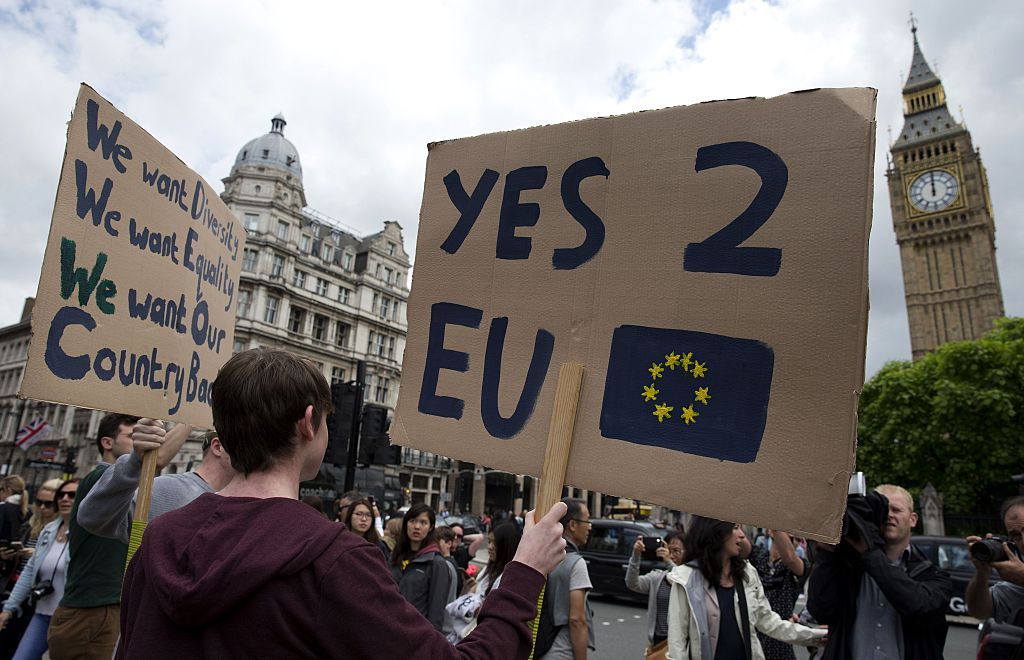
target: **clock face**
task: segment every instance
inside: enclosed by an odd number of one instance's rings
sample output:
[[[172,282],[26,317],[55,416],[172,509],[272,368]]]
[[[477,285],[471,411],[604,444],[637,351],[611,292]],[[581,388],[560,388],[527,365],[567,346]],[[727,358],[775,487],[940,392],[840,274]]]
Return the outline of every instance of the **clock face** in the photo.
[[[909,198],[914,207],[921,211],[929,213],[943,210],[948,207],[957,199],[959,192],[959,186],[956,177],[948,171],[936,169],[925,172],[914,179],[910,186],[909,193]]]

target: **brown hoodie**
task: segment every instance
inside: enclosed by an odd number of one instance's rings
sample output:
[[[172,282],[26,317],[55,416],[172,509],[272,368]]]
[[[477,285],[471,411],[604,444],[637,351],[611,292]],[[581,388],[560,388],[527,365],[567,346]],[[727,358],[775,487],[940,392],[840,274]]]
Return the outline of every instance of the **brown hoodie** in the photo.
[[[535,606],[544,578],[539,572],[513,561],[505,570],[500,587],[492,591],[480,613],[477,631],[454,647],[400,595],[378,549],[297,500],[281,498],[258,499],[204,494],[184,508],[165,514],[150,524],[125,576],[121,612],[121,637],[116,658],[217,658],[240,657],[293,658],[527,658],[530,648],[529,622],[535,615]]]

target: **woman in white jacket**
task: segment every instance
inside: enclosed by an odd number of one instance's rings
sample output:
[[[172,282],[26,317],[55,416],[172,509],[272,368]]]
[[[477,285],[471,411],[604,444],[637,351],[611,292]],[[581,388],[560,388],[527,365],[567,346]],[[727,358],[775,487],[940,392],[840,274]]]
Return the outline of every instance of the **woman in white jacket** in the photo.
[[[740,556],[746,538],[739,525],[695,516],[686,535],[684,564],[673,569],[667,578],[673,585],[669,604],[668,659],[676,660],[765,660],[757,635],[758,631],[780,640],[807,646],[818,646],[824,632],[784,620],[772,611],[755,570]]]

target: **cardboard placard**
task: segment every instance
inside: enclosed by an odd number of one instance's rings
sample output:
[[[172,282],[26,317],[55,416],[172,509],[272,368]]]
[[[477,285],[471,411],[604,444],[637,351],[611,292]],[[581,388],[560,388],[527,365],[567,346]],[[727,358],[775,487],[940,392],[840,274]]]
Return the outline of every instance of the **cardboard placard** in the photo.
[[[863,381],[868,300],[867,253],[871,214],[875,89],[833,89],[801,92],[775,98],[725,101],[560,124],[430,144],[400,397],[391,433],[396,443],[516,473],[540,475],[559,364],[580,361],[586,368],[566,482],[572,486],[639,499],[717,518],[782,529],[827,542],[837,540],[854,458],[857,400]]]
[[[234,216],[210,185],[166,148],[87,85],[82,84],[68,130],[68,138],[32,320],[32,340],[20,396],[42,400],[212,427],[209,388],[219,368],[232,355],[235,298],[245,237]]]

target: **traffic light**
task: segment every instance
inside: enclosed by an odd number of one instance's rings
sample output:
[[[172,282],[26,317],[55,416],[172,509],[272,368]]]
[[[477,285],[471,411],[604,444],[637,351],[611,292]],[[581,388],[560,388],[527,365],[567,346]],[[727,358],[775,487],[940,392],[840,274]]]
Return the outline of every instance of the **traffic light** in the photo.
[[[388,431],[390,422],[387,408],[372,404],[364,405],[360,432],[359,463],[365,465],[374,464],[378,465],[398,462],[395,459],[395,449],[390,446]]]
[[[357,386],[352,383],[333,383],[331,388],[334,412],[327,417],[328,443],[323,462],[340,466],[344,466],[347,461],[349,441],[353,422],[353,412],[357,396]]]

